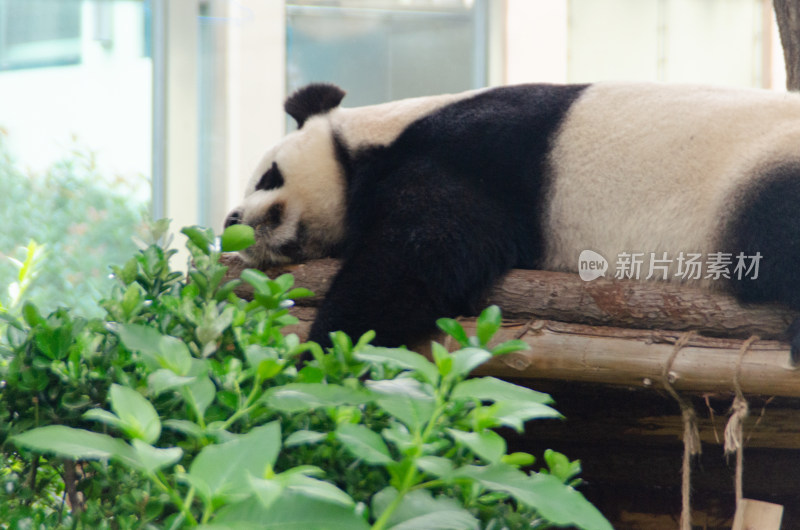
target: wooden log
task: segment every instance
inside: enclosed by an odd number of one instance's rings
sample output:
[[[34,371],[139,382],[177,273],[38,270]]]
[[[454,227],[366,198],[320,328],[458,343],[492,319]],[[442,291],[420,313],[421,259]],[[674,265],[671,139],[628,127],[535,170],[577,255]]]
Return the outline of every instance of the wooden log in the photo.
[[[586,284],[572,274],[515,270],[496,287],[486,302],[501,304],[505,315],[524,315],[526,320],[508,319],[495,337],[496,342],[519,338],[531,346],[531,351],[514,353],[493,359],[478,369],[480,373],[509,377],[576,381],[644,388],[660,388],[663,371],[683,330],[699,327],[702,331],[740,335],[746,332],[756,332],[763,336],[776,336],[788,320],[791,312],[773,308],[745,308],[727,295],[661,283],[604,281]],[[671,385],[680,392],[731,392],[743,339],[699,336],[692,337],[674,360],[669,370]],[[741,362],[740,383],[744,393],[800,397],[800,371],[791,366],[787,344],[774,340],[759,340],[751,346]],[[292,313],[301,321],[287,330],[305,338],[315,313],[315,308],[339,266],[335,260],[320,260],[268,271],[272,277],[283,271],[294,273],[297,283],[318,293],[314,299],[300,301]],[[588,313],[592,321],[623,323],[626,327],[591,325],[528,317],[541,313],[579,321]],[[640,326],[672,326],[672,330],[629,329],[634,322]],[[462,323],[469,334],[475,334],[475,319],[465,318]],[[233,262],[228,275],[236,276],[242,268]],[[242,296],[248,296],[246,289],[239,289]],[[525,300],[533,309],[524,307]]]
[[[495,337],[495,342],[521,338],[531,349],[494,358],[477,369],[476,374],[513,378],[574,381],[641,388],[662,388],[662,372],[672,353],[681,332],[635,330],[619,328],[599,327],[543,320],[529,321],[506,321]],[[669,374],[670,383],[677,391],[700,393],[729,393],[734,391],[733,381],[741,346],[744,340],[697,336],[690,340],[673,361]],[[761,340],[754,343],[742,359],[740,371],[740,384],[744,393],[775,396],[800,397],[800,371],[790,365],[788,345],[774,340]],[[301,322],[285,330],[305,338],[316,313],[312,307],[298,307],[292,312]],[[470,336],[476,333],[475,319],[460,319],[463,326]],[[432,338],[454,349],[458,346],[440,335]],[[427,354],[427,345],[418,345],[415,350]]]
[[[495,336],[496,342],[518,338],[529,344],[531,350],[494,358],[480,368],[481,372],[504,377],[519,377],[579,381],[645,388],[662,388],[662,373],[682,333],[671,331],[649,331],[584,325],[550,321],[508,322]],[[678,353],[668,370],[670,383],[677,391],[700,392],[730,392],[734,390],[733,382],[743,341],[738,339],[694,336]],[[774,340],[761,340],[753,343],[740,362],[740,385],[744,393],[800,397],[800,371],[790,364],[788,345]],[[468,334],[474,334],[474,321],[466,320],[463,324]]]
[[[755,333],[764,338],[779,338],[798,314],[782,307],[765,305],[744,306],[729,294],[663,282],[648,282],[599,278],[591,282],[583,282],[576,274],[529,270],[513,270],[497,283],[487,296],[483,305],[498,304],[506,318],[554,320],[600,326],[645,329],[692,330],[711,335],[745,337]],[[327,291],[331,281],[338,269],[338,260],[324,259],[296,265],[274,268],[267,271],[271,278],[285,272],[293,273],[298,285],[311,289],[318,295],[311,299],[298,301],[298,305],[311,306],[318,304]],[[237,277],[245,265],[233,254],[223,257],[229,268],[229,277]],[[242,284],[237,292],[241,297],[252,297],[252,290],[248,284]]]

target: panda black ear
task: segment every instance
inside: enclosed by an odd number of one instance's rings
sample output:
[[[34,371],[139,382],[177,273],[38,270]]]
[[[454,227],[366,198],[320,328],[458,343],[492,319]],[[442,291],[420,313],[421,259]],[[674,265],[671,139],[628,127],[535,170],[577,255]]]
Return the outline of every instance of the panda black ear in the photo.
[[[296,91],[285,101],[284,106],[285,111],[293,118],[297,121],[298,128],[301,128],[307,119],[312,116],[324,113],[338,106],[346,94],[342,89],[335,85],[326,83],[314,83],[301,88]]]

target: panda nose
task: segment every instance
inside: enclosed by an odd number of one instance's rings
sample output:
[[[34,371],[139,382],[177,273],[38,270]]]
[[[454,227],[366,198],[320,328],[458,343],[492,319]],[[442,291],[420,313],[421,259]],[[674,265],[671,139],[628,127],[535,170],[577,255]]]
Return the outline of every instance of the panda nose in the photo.
[[[227,228],[232,225],[241,224],[242,222],[242,210],[233,210],[227,217],[224,224],[224,228]]]

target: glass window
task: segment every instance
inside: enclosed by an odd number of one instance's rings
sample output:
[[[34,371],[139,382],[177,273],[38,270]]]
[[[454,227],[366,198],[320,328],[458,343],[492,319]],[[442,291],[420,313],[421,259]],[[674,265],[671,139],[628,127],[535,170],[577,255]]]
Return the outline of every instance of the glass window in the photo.
[[[81,55],[81,2],[72,0],[5,0],[0,3],[0,70],[37,67],[79,63]]]
[[[461,91],[488,85],[488,37],[490,0],[241,0],[234,2],[219,0],[199,0],[198,35],[198,162],[199,216],[202,223],[220,229],[226,213],[241,201],[244,184],[265,151],[295,125],[282,111],[283,100],[294,90],[314,80],[337,83],[347,91],[346,106],[356,106],[421,95]]]
[[[151,199],[152,133],[152,63],[149,53],[148,2],[136,0],[0,0],[0,182],[3,229],[0,233],[0,301],[6,308],[20,302],[16,261],[24,261],[26,247],[31,240],[45,247],[38,278],[25,295],[45,311],[68,304],[89,313],[111,285],[109,264],[121,264],[136,248],[132,240],[149,208]]]
[[[485,0],[413,1],[382,0],[369,2],[356,0],[335,2],[291,0],[287,4],[287,93],[313,81],[326,81],[340,85],[348,92],[347,106],[357,106],[416,96],[460,91],[485,86],[487,82],[487,6]]]

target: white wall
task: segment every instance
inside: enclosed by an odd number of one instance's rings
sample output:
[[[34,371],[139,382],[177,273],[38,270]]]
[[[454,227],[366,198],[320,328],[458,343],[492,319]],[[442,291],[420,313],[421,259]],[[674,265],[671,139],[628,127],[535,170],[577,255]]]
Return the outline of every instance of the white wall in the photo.
[[[259,160],[271,145],[278,142],[284,134],[285,117],[283,107],[285,96],[285,8],[283,0],[243,0],[226,4],[229,20],[225,28],[226,54],[220,65],[220,74],[224,82],[224,96],[220,102],[227,117],[226,139],[227,161],[225,168],[227,186],[223,190],[222,210],[217,209],[216,221],[222,222],[225,213],[240,203],[244,193],[245,185]]]
[[[505,27],[505,81],[509,84],[528,82],[567,82],[568,41],[567,28],[567,0],[506,0]]]
[[[784,83],[782,54],[770,0],[506,0],[505,77],[507,83],[544,81],[551,82],[591,82],[605,80],[635,80],[710,83],[783,89]]]

